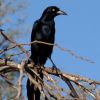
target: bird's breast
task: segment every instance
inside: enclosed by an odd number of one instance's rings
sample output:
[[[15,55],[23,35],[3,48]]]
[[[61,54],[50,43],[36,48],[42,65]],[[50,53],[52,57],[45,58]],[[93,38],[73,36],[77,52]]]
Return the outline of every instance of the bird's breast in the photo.
[[[49,26],[45,25],[43,25],[42,28],[42,33],[44,36],[45,37],[49,37],[51,33],[51,28]]]

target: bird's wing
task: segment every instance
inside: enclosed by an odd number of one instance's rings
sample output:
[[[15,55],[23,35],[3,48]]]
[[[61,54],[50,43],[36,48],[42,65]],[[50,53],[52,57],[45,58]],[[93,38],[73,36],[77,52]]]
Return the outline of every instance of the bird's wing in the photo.
[[[36,34],[37,29],[38,27],[39,21],[37,19],[34,23],[32,30],[31,38],[31,42],[34,41]]]

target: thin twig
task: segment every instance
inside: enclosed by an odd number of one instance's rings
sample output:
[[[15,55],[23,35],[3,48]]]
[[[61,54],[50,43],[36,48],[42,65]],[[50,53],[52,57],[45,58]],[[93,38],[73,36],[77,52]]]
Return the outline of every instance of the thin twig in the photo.
[[[4,36],[5,39],[10,41],[12,43],[16,45],[13,46],[0,51],[0,53],[2,53],[6,51],[7,50],[9,50],[13,48],[18,47],[22,50],[20,51],[24,51],[22,52],[24,53],[28,56],[26,57],[29,57],[29,55],[27,51],[25,51],[25,49],[21,46],[24,45],[30,46],[30,45],[35,43],[47,45],[53,46],[58,48],[62,51],[66,51],[67,52],[76,58],[82,60],[92,63],[96,63],[95,62],[88,59],[84,57],[79,56],[69,49],[65,48],[63,48],[57,44],[47,43],[48,42],[38,41],[36,40],[32,42],[28,43],[21,43],[19,44],[17,43],[13,40],[8,37],[1,31],[0,33]]]
[[[7,36],[1,31],[0,32],[4,38],[15,45],[23,52],[24,52],[27,58],[30,59],[30,55],[22,46],[18,44],[13,40]]]
[[[20,72],[20,76],[18,80],[18,91],[16,96],[15,99],[16,100],[18,99],[19,100],[20,97],[22,92],[22,80],[24,76],[24,68],[26,64],[26,62],[24,61],[22,61],[20,66],[19,64],[18,67]]]

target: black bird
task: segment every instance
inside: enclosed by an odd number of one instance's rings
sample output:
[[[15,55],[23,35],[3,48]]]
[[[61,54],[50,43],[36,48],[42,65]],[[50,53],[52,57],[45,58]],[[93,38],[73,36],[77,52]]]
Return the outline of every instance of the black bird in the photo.
[[[41,41],[51,43],[53,44],[55,40],[55,25],[54,18],[58,15],[66,15],[66,13],[60,10],[58,7],[54,6],[49,6],[51,7],[46,8],[43,13],[40,19],[35,22],[33,26],[31,37],[31,42],[36,41],[34,40]],[[52,50],[53,50],[53,46],[43,44],[35,43],[36,44],[32,44],[31,47],[31,59],[34,61],[35,65],[44,65],[46,62],[47,58],[51,58]]]
[[[55,25],[54,18],[59,15],[68,15],[65,12],[61,11],[58,7],[54,6],[49,6],[51,7],[47,7],[44,11],[42,15],[39,20],[36,20],[33,26],[31,37],[31,42],[36,41],[34,40],[45,42],[54,44],[55,38]],[[34,65],[38,65],[43,66],[46,62],[47,58],[49,58],[53,64],[54,67],[54,64],[52,60],[51,59],[51,55],[53,50],[53,46],[43,44],[37,43],[33,44],[31,46],[31,57],[30,57],[33,61],[36,64]],[[33,100],[32,97],[31,93],[32,94],[33,93],[32,88],[35,86],[33,85],[29,86],[30,82],[28,79],[27,86],[27,94],[29,99],[27,100]],[[36,100],[40,100],[40,95],[39,90],[34,91],[38,93],[34,95],[36,95]],[[43,76],[44,75],[40,74],[40,77],[43,78]]]

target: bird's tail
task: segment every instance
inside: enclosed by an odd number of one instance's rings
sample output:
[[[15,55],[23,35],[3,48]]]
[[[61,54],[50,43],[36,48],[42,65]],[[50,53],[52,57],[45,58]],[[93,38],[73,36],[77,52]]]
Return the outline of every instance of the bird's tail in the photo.
[[[41,96],[40,90],[36,87],[35,87],[34,83],[33,85],[32,83],[29,79],[28,77],[26,88],[27,88],[27,96],[28,100],[40,100],[40,96]],[[34,80],[38,81],[31,70],[28,68],[27,67],[26,71],[31,74]],[[37,72],[38,73],[39,73],[40,78],[43,79],[43,74],[41,71]],[[29,63],[29,62],[28,61],[28,63]]]
[[[40,92],[38,88],[35,88],[34,84],[31,83],[29,79],[27,81],[27,94],[28,100],[40,100]]]

